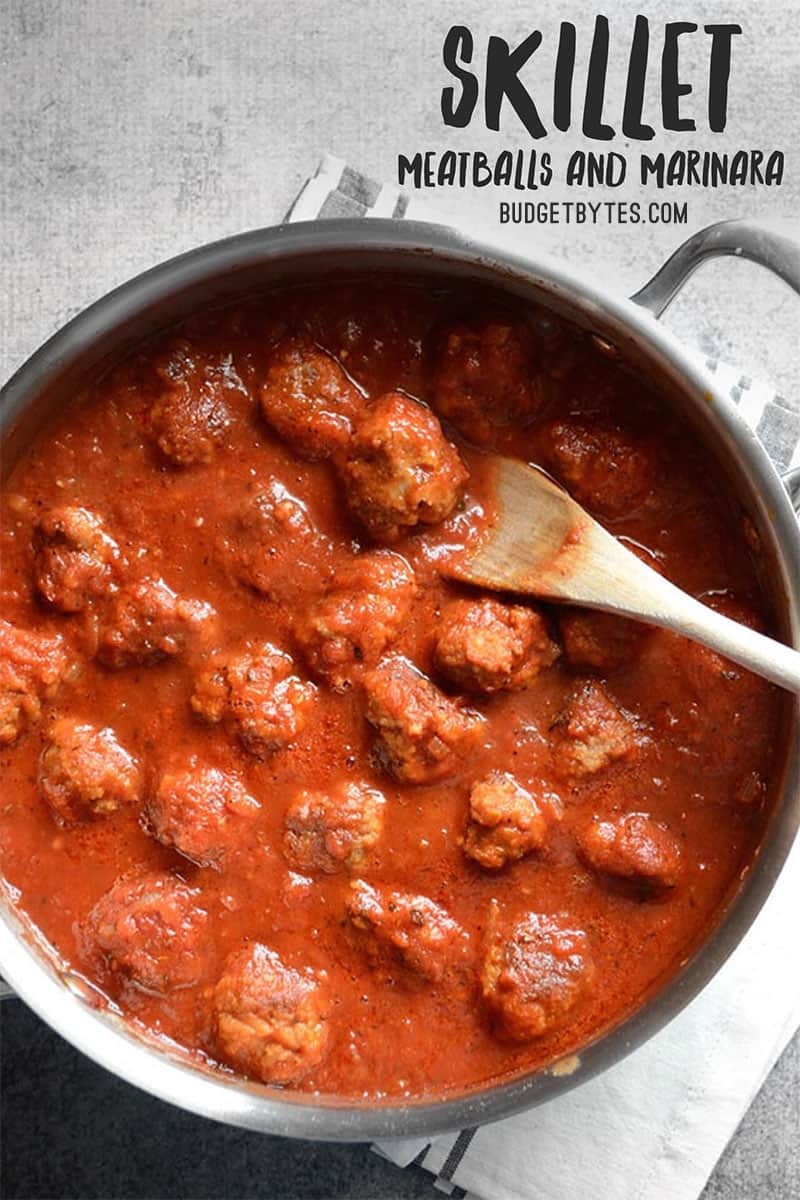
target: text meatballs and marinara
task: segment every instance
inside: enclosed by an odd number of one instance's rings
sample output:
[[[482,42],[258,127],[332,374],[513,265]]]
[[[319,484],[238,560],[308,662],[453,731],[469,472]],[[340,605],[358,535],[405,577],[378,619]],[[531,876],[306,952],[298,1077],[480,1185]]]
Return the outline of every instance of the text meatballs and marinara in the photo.
[[[450,581],[447,566],[484,528],[490,500],[483,492],[485,453],[497,450],[543,464],[614,533],[677,583],[756,626],[768,622],[754,550],[708,457],[645,384],[600,351],[586,334],[538,310],[508,313],[496,297],[399,282],[298,289],[196,319],[121,363],[46,430],[16,467],[3,492],[0,743],[5,784],[0,841],[1,866],[18,904],[62,958],[136,1023],[262,1082],[344,1095],[431,1094],[546,1063],[579,1047],[634,1008],[699,938],[758,843],[767,803],[769,747],[778,721],[772,688],[681,637],[609,616],[482,592]]]

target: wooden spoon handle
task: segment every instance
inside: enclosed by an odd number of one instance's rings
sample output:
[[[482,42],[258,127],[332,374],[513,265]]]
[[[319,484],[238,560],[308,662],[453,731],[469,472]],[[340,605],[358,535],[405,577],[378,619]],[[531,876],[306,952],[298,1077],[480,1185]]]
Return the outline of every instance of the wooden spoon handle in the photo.
[[[757,674],[788,690],[800,693],[800,652],[725,616],[686,593],[646,565],[597,525],[589,533],[590,540],[602,540],[605,560],[611,568],[615,564],[618,572],[615,591],[604,591],[620,601],[611,609],[636,618],[640,618],[702,643]],[[607,604],[598,604],[603,589],[592,597],[590,587],[582,597],[583,603],[609,609]]]
[[[676,588],[680,601],[671,604],[668,618],[658,622],[706,645],[757,674],[788,690],[800,693],[800,653],[786,645],[733,620],[719,613]]]
[[[787,689],[800,693],[800,653],[724,616],[693,598],[649,567],[589,515],[562,488],[537,469],[521,461],[497,457],[495,465],[496,514],[480,547],[452,572],[456,577],[481,586],[594,608],[649,622],[706,644],[728,658]]]

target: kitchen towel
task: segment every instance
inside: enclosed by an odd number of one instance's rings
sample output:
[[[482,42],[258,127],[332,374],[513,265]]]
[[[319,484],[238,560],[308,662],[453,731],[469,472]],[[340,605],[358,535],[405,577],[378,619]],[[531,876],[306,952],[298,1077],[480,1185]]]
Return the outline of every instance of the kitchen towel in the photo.
[[[383,1142],[374,1149],[401,1166],[416,1162],[432,1172],[440,1189],[453,1195],[502,1200],[696,1200],[721,1153],[782,1050],[800,1025],[800,939],[796,936],[800,902],[800,847],[797,843],[763,911],[733,955],[704,992],[666,1028],[622,1062],[591,1081],[535,1109],[494,1124],[428,1140]],[[430,211],[392,185],[376,183],[329,155],[304,187],[287,217],[289,221],[349,216],[437,219]],[[800,465],[800,411],[769,388],[725,364],[706,359],[705,364],[757,432],[781,471]]]

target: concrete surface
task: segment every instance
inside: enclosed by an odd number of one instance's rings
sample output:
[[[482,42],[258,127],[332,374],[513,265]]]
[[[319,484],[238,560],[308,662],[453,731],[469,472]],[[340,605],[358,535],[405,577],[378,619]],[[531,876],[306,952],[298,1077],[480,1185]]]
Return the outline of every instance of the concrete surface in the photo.
[[[0,0],[0,272],[0,377],[4,378],[51,332],[95,297],[152,263],[205,241],[277,220],[326,149],[379,177],[393,178],[398,152],[523,146],[525,137],[511,122],[502,134],[443,129],[439,115],[441,39],[454,20],[470,24],[480,45],[491,30],[514,41],[536,21],[548,38],[567,16],[585,29],[585,6],[575,3],[463,0],[457,5],[422,0],[305,0],[291,5],[268,0],[94,0]],[[2,1016],[4,1195],[11,1197],[433,1196],[427,1176],[388,1167],[362,1148],[300,1147],[207,1125],[147,1099],[83,1061],[21,1008],[11,1007]],[[543,247],[598,272],[622,291],[634,291],[685,234],[712,220],[743,215],[793,216],[800,206],[796,98],[800,91],[800,44],[796,0],[766,4],[740,0],[726,15],[746,29],[735,46],[727,133],[715,140],[701,134],[660,136],[657,148],[785,149],[788,175],[780,191],[683,189],[674,195],[689,202],[689,226],[534,227],[519,230],[519,246]],[[781,284],[743,262],[724,262],[699,272],[667,318],[684,339],[773,381],[786,396],[800,398],[800,302]],[[708,1184],[712,1200],[752,1197],[786,1199],[800,1194],[796,1149],[800,1047],[793,1043]],[[608,89],[609,111],[619,111],[621,39],[641,5],[625,0],[602,6],[611,19],[614,78]],[[441,212],[495,223],[497,193],[436,196]],[[653,26],[676,16],[671,0],[654,0],[645,7]],[[581,140],[572,135],[548,140],[557,160]],[[699,42],[686,57],[689,76],[700,79]],[[716,6],[704,4],[698,19],[720,17]],[[550,189],[549,198],[576,198],[562,187]],[[636,199],[634,186],[614,198]]]

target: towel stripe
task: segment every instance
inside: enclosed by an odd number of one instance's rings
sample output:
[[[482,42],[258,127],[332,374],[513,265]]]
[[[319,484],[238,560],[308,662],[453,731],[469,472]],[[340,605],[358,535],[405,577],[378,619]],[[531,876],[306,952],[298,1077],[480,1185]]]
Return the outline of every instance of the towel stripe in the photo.
[[[473,1127],[462,1130],[459,1134],[449,1152],[439,1173],[440,1177],[447,1180],[452,1180],[454,1174],[461,1162],[478,1129]]]

